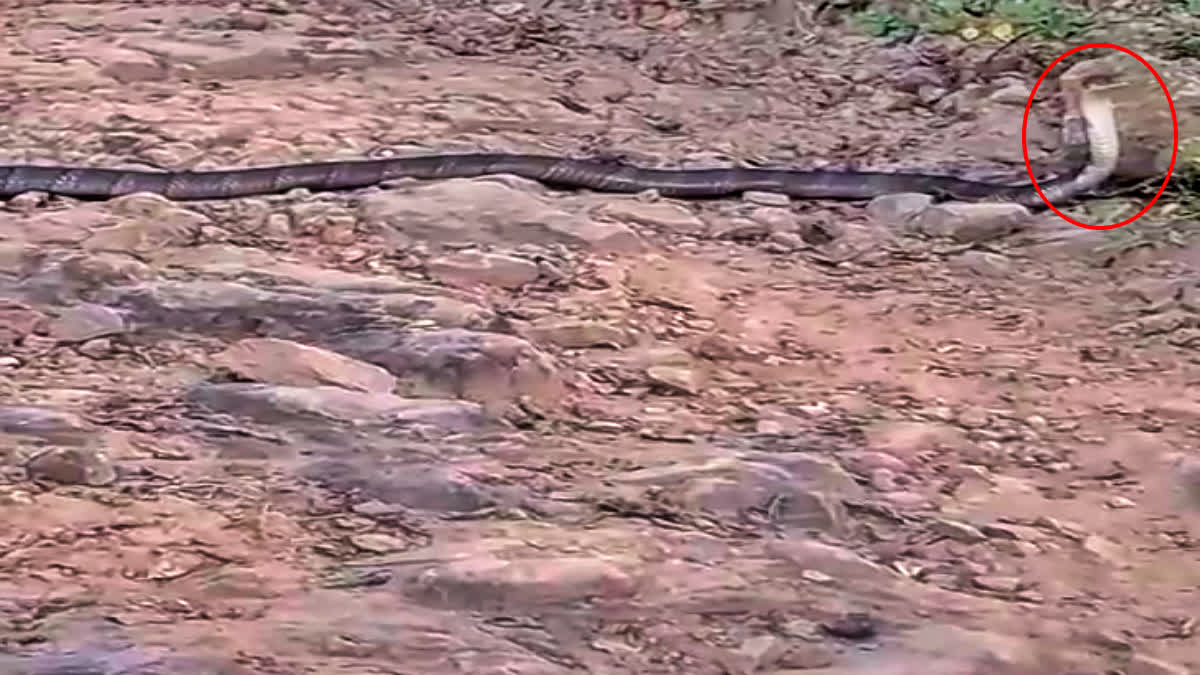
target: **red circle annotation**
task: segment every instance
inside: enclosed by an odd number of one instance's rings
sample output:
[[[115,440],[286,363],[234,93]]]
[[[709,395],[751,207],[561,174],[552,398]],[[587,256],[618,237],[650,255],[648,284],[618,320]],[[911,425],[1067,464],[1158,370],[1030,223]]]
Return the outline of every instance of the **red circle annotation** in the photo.
[[[1108,43],[1091,43],[1072,48],[1053,61],[1043,72],[1033,87],[1024,111],[1021,132],[1022,151],[1027,172],[1039,196],[1048,207],[1060,217],[1078,227],[1093,230],[1109,230],[1119,228],[1133,222],[1143,216],[1163,194],[1173,172],[1178,153],[1179,137],[1178,119],[1173,101],[1164,81],[1157,71],[1144,59],[1132,50],[1119,45]],[[1106,48],[1121,51],[1134,57],[1152,73],[1162,89],[1171,113],[1173,133],[1173,139],[1171,159],[1162,183],[1154,197],[1137,213],[1123,221],[1109,225],[1092,225],[1080,222],[1064,214],[1047,199],[1034,175],[1028,153],[1027,132],[1029,117],[1037,90],[1050,72],[1067,57],[1078,52],[1095,48]]]

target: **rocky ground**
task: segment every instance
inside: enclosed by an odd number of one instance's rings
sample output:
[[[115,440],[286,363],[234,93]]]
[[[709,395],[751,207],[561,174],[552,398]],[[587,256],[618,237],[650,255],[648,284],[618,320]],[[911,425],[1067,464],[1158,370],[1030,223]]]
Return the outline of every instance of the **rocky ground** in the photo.
[[[0,541],[0,627],[5,673],[548,675],[568,672],[815,675],[1182,674],[1200,671],[1195,632],[1200,569],[1192,525],[1199,512],[1200,250],[1178,235],[1197,222],[1184,201],[1162,202],[1145,220],[1175,238],[1078,229],[1052,215],[925,209],[902,196],[866,204],[794,203],[770,193],[708,203],[555,191],[505,176],[178,205],[146,194],[89,204],[22,194],[0,211],[0,446],[4,452]],[[615,156],[646,165],[707,166],[756,161],[804,166],[937,167],[1021,175],[1020,116],[1032,84],[1055,54],[933,39],[892,45],[825,18],[768,7],[631,3],[267,2],[9,3],[2,35],[3,160],[203,168],[417,152],[491,149]],[[1053,158],[1059,113],[1052,76],[1028,130],[1033,160]],[[1195,82],[1169,75],[1186,140],[1200,136],[1186,98]],[[1098,222],[1130,204],[1109,199],[1071,212]]]

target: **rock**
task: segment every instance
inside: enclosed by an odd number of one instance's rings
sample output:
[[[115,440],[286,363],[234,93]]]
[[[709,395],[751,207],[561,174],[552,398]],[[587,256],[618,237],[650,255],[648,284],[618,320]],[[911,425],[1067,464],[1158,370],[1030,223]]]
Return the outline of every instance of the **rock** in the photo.
[[[777,435],[783,434],[785,429],[783,424],[781,422],[774,420],[759,420],[756,424],[755,429],[755,433]]]
[[[38,247],[22,242],[8,242],[0,241],[0,275],[7,276],[23,272],[27,266],[36,264],[44,258],[44,252]]]
[[[199,213],[182,207],[159,195],[146,193],[135,193],[115,198],[106,203],[110,211],[126,218],[125,222],[113,226],[96,229],[83,243],[84,248],[90,251],[104,251],[143,254],[152,253],[168,247],[191,245],[196,241],[203,226],[210,224],[209,218]]]
[[[800,235],[789,232],[776,232],[771,234],[768,240],[769,245],[768,248],[771,252],[787,253],[806,248],[806,243]]]
[[[921,193],[898,193],[876,197],[869,202],[866,208],[867,215],[877,225],[888,228],[894,228],[898,226],[905,226],[933,204],[933,198],[929,195]]]
[[[1182,279],[1155,279],[1143,278],[1132,280],[1123,284],[1112,296],[1116,302],[1145,304],[1148,311],[1162,311],[1178,299],[1183,307],[1191,311],[1196,311],[1191,303],[1183,301],[1182,295],[1190,291],[1194,292],[1195,287],[1187,285]]]
[[[788,207],[791,202],[790,197],[785,194],[772,192],[754,191],[746,191],[742,196],[745,201],[755,204],[771,207]]]
[[[652,366],[646,370],[646,376],[651,383],[675,392],[693,396],[699,394],[702,386],[702,377],[698,372],[690,368],[664,365],[660,366]]]
[[[1022,81],[1018,81],[1005,84],[990,94],[988,98],[993,101],[1000,104],[1014,106],[1025,106],[1032,92],[1031,87]]]
[[[576,349],[594,347],[620,347],[632,344],[632,337],[618,327],[600,321],[549,318],[537,321],[522,330],[523,336],[535,343],[553,344],[560,347]]]
[[[847,525],[847,516],[838,499],[819,492],[794,488],[788,489],[786,494],[779,493],[767,495],[761,486],[749,480],[737,480],[722,478],[699,478],[689,481],[686,490],[682,491],[681,499],[687,505],[714,513],[744,518],[752,509],[765,508],[770,498],[779,498],[778,507],[771,514],[773,522],[779,525],[800,530],[839,532]]]
[[[832,647],[822,644],[808,644],[802,642],[789,646],[777,659],[774,666],[783,670],[777,671],[777,675],[782,675],[784,671],[798,670],[806,672],[810,670],[823,669],[833,665],[835,661],[835,653]]]
[[[536,281],[539,276],[538,264],[519,258],[509,256],[476,252],[460,252],[454,255],[433,259],[425,267],[429,274],[447,284],[469,286],[479,284],[485,284],[514,289]]]
[[[978,589],[1004,594],[1011,594],[1016,593],[1022,589],[1023,583],[1019,577],[1013,577],[990,575],[976,576],[972,580],[972,584]]]
[[[124,319],[121,314],[107,307],[86,303],[65,309],[49,324],[48,334],[58,341],[75,343],[84,342],[96,338],[124,333],[127,329]]]
[[[490,406],[505,406],[521,396],[528,396],[539,405],[554,409],[563,404],[564,385],[551,359],[526,341],[509,335],[453,329],[413,333],[367,330],[344,336],[330,342],[336,351],[383,367],[400,378],[400,391],[413,396],[441,396],[460,397]]]
[[[152,54],[167,64],[171,73],[198,80],[267,79],[320,70],[311,67],[312,59],[309,52],[299,41],[297,36],[282,32],[272,32],[268,38],[265,33],[252,32],[244,37],[237,35],[220,43],[206,43],[151,37],[126,40],[125,46]]]
[[[1143,654],[1134,654],[1124,670],[1125,675],[1189,675],[1192,671],[1184,666]]]
[[[1106,506],[1113,509],[1122,509],[1135,507],[1137,503],[1131,499],[1121,496],[1114,496],[1105,501]]]
[[[0,347],[18,344],[28,336],[39,330],[49,322],[49,318],[29,305],[12,301],[0,300]]]
[[[906,490],[897,490],[884,493],[880,496],[893,505],[903,510],[926,510],[934,507],[933,502],[926,496],[917,492]]]
[[[480,406],[464,401],[429,399],[409,399],[387,394],[357,392],[331,386],[303,387],[277,386],[246,383],[201,384],[187,392],[188,400],[221,412],[252,418],[265,423],[284,423],[291,421],[329,419],[347,423],[388,425],[418,425],[434,427],[450,432],[477,430],[485,425],[487,420]]]
[[[312,336],[314,341],[349,331],[356,326],[404,325],[414,320],[426,320],[453,325],[471,325],[491,318],[482,308],[443,297],[429,297],[398,293],[388,294],[332,292],[300,287],[275,286],[273,290],[229,282],[203,281],[157,282],[103,289],[95,295],[98,302],[128,311],[127,317],[141,329],[172,330],[184,329],[209,334],[232,334],[240,336],[249,330],[256,332],[264,330],[274,337]]]
[[[869,474],[870,483],[873,488],[881,492],[891,492],[897,490],[899,486],[896,473],[890,469],[881,467],[871,470]]]
[[[1081,544],[1083,549],[1094,556],[1098,560],[1119,569],[1127,569],[1133,566],[1124,547],[1120,543],[1100,535],[1086,535]]]
[[[933,205],[923,211],[911,221],[916,231],[931,237],[948,237],[963,243],[974,243],[994,239],[1010,234],[1031,221],[1032,217],[1028,209],[1018,204],[1002,203],[951,203]]]
[[[122,84],[143,81],[160,81],[167,78],[167,70],[159,61],[149,54],[140,51],[118,48],[110,48],[99,52],[93,51],[92,58],[102,64],[99,73],[107,77],[111,77]]]
[[[844,615],[830,622],[822,624],[822,628],[832,636],[849,640],[867,640],[873,638],[878,633],[877,621],[870,614],[859,612],[853,612]]]
[[[94,427],[81,418],[73,414],[52,409],[27,406],[0,406],[0,433],[35,437],[52,443],[63,444],[82,444],[97,433]]]
[[[615,563],[599,558],[581,557],[504,559],[484,554],[464,560],[450,562],[423,572],[410,586],[410,592],[419,599],[439,606],[484,611],[513,611],[518,609],[578,602],[596,597],[611,601],[632,596],[637,589],[634,580]]]
[[[237,8],[229,18],[231,27],[235,29],[257,31],[263,31],[271,26],[271,19],[269,15],[263,12]]]
[[[97,487],[110,485],[118,480],[116,470],[104,453],[98,450],[87,448],[55,448],[41,453],[31,458],[26,464],[26,470],[31,480],[48,480],[64,484],[93,486]]]
[[[58,211],[38,212],[22,219],[23,228],[28,234],[28,241],[34,244],[65,246],[75,247],[93,235],[93,231],[114,224],[114,216],[91,205]]]
[[[863,495],[855,479],[836,460],[823,456],[805,453],[788,453],[746,452],[741,454],[745,459],[779,467],[791,474],[794,483],[850,497]]]
[[[772,635],[760,635],[745,640],[738,651],[747,658],[749,672],[759,671],[775,666],[780,655],[786,648],[785,643],[777,637]]]
[[[303,201],[288,205],[287,212],[290,217],[290,230],[299,233],[313,235],[318,234],[329,227],[348,222],[352,225],[355,221],[355,215],[353,211],[336,202],[315,199],[308,201]],[[290,161],[301,161],[298,157]]]
[[[678,204],[666,201],[645,201],[634,199],[612,200],[605,204],[600,211],[605,216],[622,223],[631,222],[671,233],[698,235],[703,234],[707,228],[706,223],[687,208]]]
[[[1200,508],[1200,458],[1183,455],[1171,458],[1173,460],[1169,464],[1172,485],[1181,505],[1191,509]]]
[[[439,513],[472,513],[498,504],[497,489],[464,472],[446,465],[407,461],[395,462],[377,462],[356,458],[353,462],[336,459],[322,459],[306,466],[299,472],[304,478],[329,489],[344,493],[354,493],[373,500],[385,509],[390,505]]]
[[[1177,399],[1165,399],[1147,407],[1147,412],[1156,416],[1174,421],[1191,422],[1200,421],[1200,402],[1189,399]]]
[[[977,406],[969,406],[961,411],[956,418],[956,422],[961,426],[968,429],[978,429],[987,427],[991,421],[991,417],[987,410]]]
[[[890,454],[907,462],[925,453],[933,452],[945,448],[955,448],[965,443],[965,438],[961,430],[947,425],[924,422],[886,422],[874,425],[866,430],[868,443],[873,449]]]
[[[301,387],[331,385],[362,392],[389,393],[396,387],[397,379],[381,367],[363,362],[329,351],[285,340],[266,338],[249,338],[240,341],[213,357],[213,364],[230,370],[246,378],[266,383]]]
[[[201,574],[201,587],[208,598],[225,598],[238,600],[253,599],[271,599],[281,597],[284,593],[278,588],[279,580],[251,568],[232,567]]]
[[[904,631],[900,639],[887,641],[870,650],[846,650],[840,653],[835,668],[817,672],[812,675],[857,675],[861,673],[877,673],[891,675],[963,675],[969,673],[987,673],[991,675],[1021,675],[1036,673],[1090,673],[1102,670],[1094,667],[1078,667],[1081,659],[1057,645],[1048,649],[1029,640],[992,632],[965,629],[954,625],[924,622],[919,628]]]
[[[1188,311],[1196,313],[1200,313],[1200,287],[1193,285],[1188,285],[1178,290],[1178,303],[1180,307]],[[1165,297],[1160,296],[1154,299],[1151,303],[1153,305],[1164,305],[1175,299],[1175,293]]]
[[[1107,254],[1104,247],[1111,242],[1111,232],[1090,230],[1078,227],[1064,221],[1052,212],[1038,215],[1026,230],[1014,236],[1013,243],[1018,244],[1031,255],[1044,260],[1067,259],[1074,261],[1082,260],[1102,263]]]
[[[863,474],[875,469],[885,468],[897,473],[906,473],[909,469],[908,464],[894,455],[885,452],[875,451],[850,451],[837,454],[839,459],[853,470]]]
[[[382,554],[408,549],[408,543],[401,539],[389,535],[376,533],[367,533],[349,536],[348,541],[356,548],[367,553]]]
[[[715,457],[706,461],[682,462],[625,473],[612,479],[618,485],[655,485],[659,490],[675,495],[682,503],[718,514],[739,518],[745,518],[751,510],[765,508],[768,503],[773,503],[772,519],[779,525],[800,530],[842,531],[848,520],[841,496],[858,494],[860,490],[851,477],[844,473],[832,475],[820,469],[800,463],[793,466],[774,466],[762,461],[752,461],[731,457]]]
[[[291,219],[286,214],[280,213],[272,213],[267,216],[263,223],[260,231],[261,235],[268,239],[279,240],[288,240],[292,235]]]
[[[988,538],[977,528],[968,524],[947,519],[935,519],[930,526],[930,530],[937,535],[946,537],[962,543],[970,544],[984,541]]]
[[[168,654],[165,650],[130,646],[126,640],[120,640],[120,645],[90,644],[77,648],[65,649],[43,646],[35,652],[21,655],[7,654],[0,656],[0,671],[8,675],[68,675],[78,673],[103,673],[136,672],[142,675],[172,675],[176,673],[187,673],[191,675],[254,675],[253,671],[239,665],[228,659],[212,659],[193,656]]]
[[[395,233],[408,240],[438,243],[465,242],[512,244],[572,244],[605,251],[635,251],[641,248],[641,241],[634,232],[623,225],[598,222],[554,208],[531,193],[542,190],[541,186],[531,181],[510,181],[529,188],[522,190],[514,189],[502,180],[490,179],[452,179],[365,195],[360,203],[359,216],[366,227]]]
[[[895,573],[882,566],[867,560],[850,550],[810,539],[771,540],[767,545],[767,551],[774,557],[802,569],[816,570],[833,577],[843,586],[856,581],[879,582],[895,578]]]
[[[628,80],[620,77],[601,74],[588,73],[572,83],[572,91],[577,95],[587,100],[595,102],[619,103],[634,92]]]
[[[981,277],[992,278],[1008,278],[1011,274],[1011,260],[1006,256],[995,253],[983,251],[968,251],[950,259],[950,264]]]
[[[61,272],[65,281],[87,289],[110,286],[129,284],[150,280],[154,277],[153,269],[148,265],[125,253],[100,252],[89,254],[77,254],[68,256],[61,262]]]
[[[752,210],[748,215],[749,220],[767,227],[770,233],[796,233],[808,230],[809,226],[825,220],[818,216],[811,219],[801,220],[799,216],[790,209],[777,207],[759,207]]]
[[[688,309],[702,316],[709,316],[719,309],[721,291],[706,281],[697,277],[694,271],[684,268],[665,258],[657,255],[652,255],[639,259],[629,270],[626,283],[629,289],[645,300],[671,307]]]

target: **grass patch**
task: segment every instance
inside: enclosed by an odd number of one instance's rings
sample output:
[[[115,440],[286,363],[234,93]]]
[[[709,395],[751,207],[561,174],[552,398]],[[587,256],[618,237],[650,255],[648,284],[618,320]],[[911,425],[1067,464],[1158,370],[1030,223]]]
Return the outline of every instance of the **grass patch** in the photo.
[[[919,32],[942,34],[955,33],[966,39],[990,38],[1001,41],[1008,40],[1020,33],[1028,33],[1044,39],[1063,40],[1087,30],[1091,24],[1091,14],[1084,8],[1055,0],[926,0],[922,2],[904,3],[896,7],[869,8],[858,13],[855,18],[866,31],[874,36],[905,39]],[[1200,2],[1200,0],[1184,0],[1188,2]]]
[[[1105,243],[1096,248],[1094,252],[1112,259],[1134,249],[1145,247],[1159,249],[1169,246],[1186,246],[1192,243],[1200,232],[1200,162],[1195,162],[1181,168],[1156,205],[1142,218],[1121,228],[1108,231]],[[1118,222],[1134,214],[1144,203],[1121,202],[1114,200],[1113,208],[1095,221]]]

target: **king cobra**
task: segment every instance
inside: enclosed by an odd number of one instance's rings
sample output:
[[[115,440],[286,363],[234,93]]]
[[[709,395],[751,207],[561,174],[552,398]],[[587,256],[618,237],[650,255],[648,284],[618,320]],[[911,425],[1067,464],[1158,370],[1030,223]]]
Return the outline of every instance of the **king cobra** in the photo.
[[[1008,201],[1039,209],[1046,204],[1031,183],[1009,184],[982,182],[943,175],[896,172],[800,170],[765,168],[665,169],[640,168],[615,162],[528,154],[446,154],[201,171],[162,171],[26,165],[0,166],[0,199],[31,191],[84,199],[106,199],[137,192],[155,193],[178,201],[220,199],[277,193],[299,188],[323,191],[361,188],[403,178],[426,179],[470,178],[508,173],[553,187],[623,193],[656,190],[661,196],[685,198],[717,198],[755,191],[781,193],[795,199],[861,200],[898,192],[927,193],[938,199]],[[1063,174],[1038,183],[1049,202],[1068,201],[1099,186],[1116,169],[1119,147],[1112,102],[1095,86],[1108,82],[1103,76],[1086,80],[1081,88],[1069,98],[1062,131],[1067,160]]]

